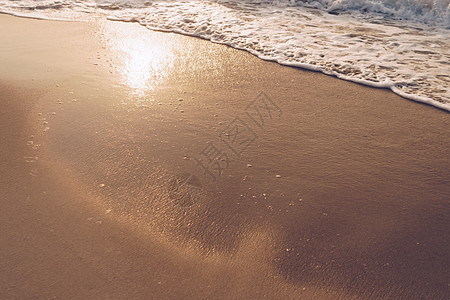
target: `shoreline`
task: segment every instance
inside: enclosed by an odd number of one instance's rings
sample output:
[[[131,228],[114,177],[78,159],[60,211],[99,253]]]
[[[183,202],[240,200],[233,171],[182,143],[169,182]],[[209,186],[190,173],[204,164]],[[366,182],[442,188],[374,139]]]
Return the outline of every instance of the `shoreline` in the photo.
[[[7,298],[68,298],[173,299],[226,298],[313,299],[438,298],[448,294],[449,213],[447,208],[450,178],[446,152],[450,145],[448,113],[404,100],[388,90],[370,88],[316,73],[279,65],[229,47],[171,33],[153,32],[137,24],[108,21],[86,23],[37,20],[0,15],[0,34],[5,42],[0,54],[0,99],[3,145],[0,150],[7,162],[0,167],[1,196],[4,204],[0,217],[1,266],[0,291]],[[222,171],[209,176],[198,161],[211,144],[220,149]],[[186,205],[172,187],[183,181],[182,174],[190,174],[200,182],[188,191],[194,200]],[[239,147],[226,137],[232,124],[245,124],[252,134]],[[256,115],[254,107],[263,95],[268,110]]]
[[[262,58],[257,52],[244,48],[234,47],[226,43],[222,43],[219,41],[214,41],[210,39],[179,30],[165,30],[155,27],[149,27],[140,23],[139,21],[129,21],[117,19],[110,17],[104,17],[105,20],[116,22],[131,23],[136,23],[149,30],[159,32],[180,34],[181,35],[205,40],[215,44],[224,45],[231,48],[249,53],[258,58],[264,61],[270,62],[274,62],[280,65],[318,73],[341,80],[358,84],[367,87],[373,88],[386,89],[404,99],[418,103],[434,107],[435,108],[450,113],[450,104],[446,104],[429,98],[406,93],[397,88],[394,82],[389,83],[383,82],[374,82],[362,79],[354,79],[338,74],[329,74],[325,72],[320,68],[318,70],[316,66],[295,62],[280,62],[276,59],[268,58]],[[85,20],[55,19],[40,17],[36,17],[17,14],[4,12],[0,12],[0,14],[10,15],[15,17],[42,20],[72,22],[89,22],[89,18]]]

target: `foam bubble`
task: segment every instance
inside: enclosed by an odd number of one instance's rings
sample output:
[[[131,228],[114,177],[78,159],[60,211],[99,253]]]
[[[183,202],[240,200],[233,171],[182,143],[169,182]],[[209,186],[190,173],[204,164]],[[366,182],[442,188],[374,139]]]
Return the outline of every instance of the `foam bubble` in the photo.
[[[450,6],[447,0],[289,0],[230,0],[208,1],[194,0],[162,1],[124,0],[114,1],[36,0],[16,1],[0,0],[0,11],[27,16],[60,19],[85,19],[91,16],[103,16],[111,20],[138,22],[147,28],[195,36],[247,51],[263,59],[286,65],[325,73],[342,79],[376,87],[389,88],[400,96],[432,105],[450,111],[449,69],[450,53]]]

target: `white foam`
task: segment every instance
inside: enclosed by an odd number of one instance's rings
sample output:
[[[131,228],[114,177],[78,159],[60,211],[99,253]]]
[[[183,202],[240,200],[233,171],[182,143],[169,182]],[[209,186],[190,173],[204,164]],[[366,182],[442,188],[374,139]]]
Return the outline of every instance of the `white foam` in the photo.
[[[375,87],[388,88],[403,97],[450,111],[450,44],[449,7],[448,0],[326,0],[312,1],[264,0],[218,1],[185,0],[173,1],[82,1],[71,0],[53,1],[49,0],[39,1],[34,0],[16,1],[0,0],[0,11],[22,15],[60,19],[81,19],[91,16],[104,16],[111,20],[138,22],[151,29],[174,32],[199,37],[247,51],[263,59],[274,61],[285,65],[317,71],[343,79]],[[327,11],[348,12],[337,15],[327,13]],[[311,9],[303,6],[314,6],[322,9]],[[29,9],[38,4],[42,9]],[[413,17],[420,22],[407,21]]]

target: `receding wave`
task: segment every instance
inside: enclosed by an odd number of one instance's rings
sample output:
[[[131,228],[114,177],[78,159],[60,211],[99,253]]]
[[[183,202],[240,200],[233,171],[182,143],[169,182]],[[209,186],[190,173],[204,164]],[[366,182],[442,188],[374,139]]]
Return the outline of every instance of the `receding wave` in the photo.
[[[406,98],[425,103],[450,111],[450,12],[449,0],[270,0],[222,0],[210,1],[194,0],[152,1],[146,0],[120,1],[46,0],[42,1],[32,0],[20,1],[0,0],[0,11],[22,16],[56,19],[73,19],[78,20],[93,17],[105,17],[112,20],[137,22],[148,28],[196,36],[248,51],[262,59],[275,61],[281,64],[318,71],[343,79],[376,87],[390,88],[394,92]]]
[[[245,2],[257,3],[270,2],[279,6],[302,6],[322,9],[335,14],[350,12],[358,12],[362,14],[373,13],[382,15],[386,18],[390,18],[400,20],[409,20],[438,25],[448,28],[450,25],[450,8],[448,0],[275,0],[269,1],[249,0]]]

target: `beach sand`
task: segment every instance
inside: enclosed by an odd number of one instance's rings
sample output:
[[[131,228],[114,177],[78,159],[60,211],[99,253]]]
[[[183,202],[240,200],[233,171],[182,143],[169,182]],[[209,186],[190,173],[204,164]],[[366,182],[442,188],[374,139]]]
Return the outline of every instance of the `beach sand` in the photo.
[[[370,88],[319,74],[263,61],[247,53],[196,38],[147,30],[137,24],[94,20],[86,23],[25,19],[0,14],[0,119],[1,128],[0,202],[0,299],[445,299],[450,297],[450,216],[449,113],[404,99],[386,90]]]

